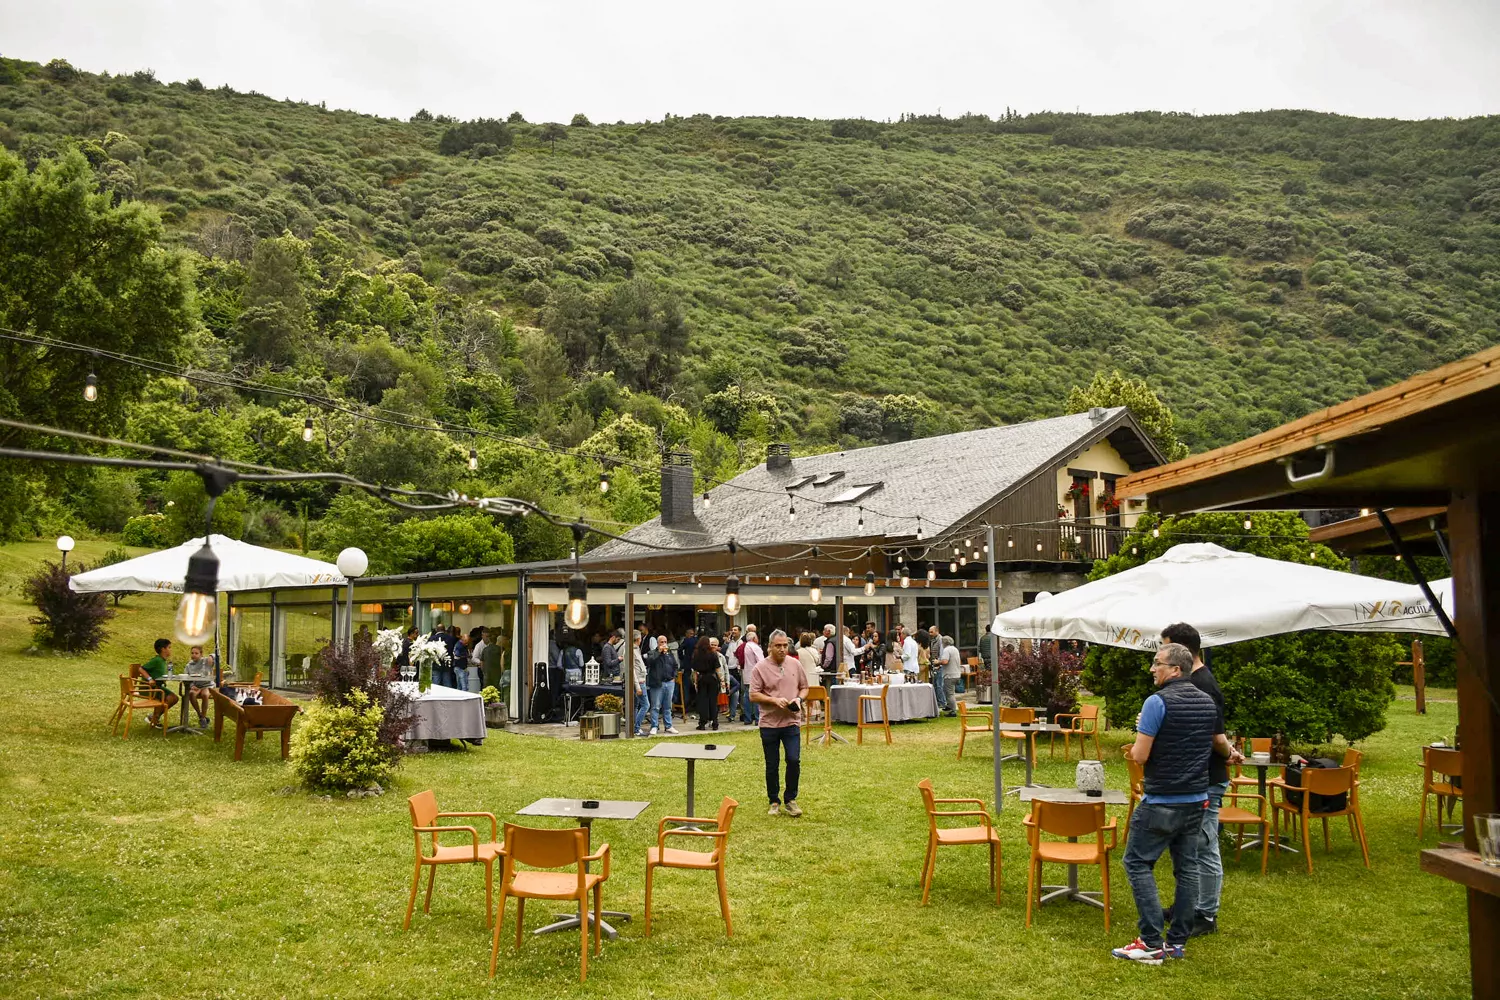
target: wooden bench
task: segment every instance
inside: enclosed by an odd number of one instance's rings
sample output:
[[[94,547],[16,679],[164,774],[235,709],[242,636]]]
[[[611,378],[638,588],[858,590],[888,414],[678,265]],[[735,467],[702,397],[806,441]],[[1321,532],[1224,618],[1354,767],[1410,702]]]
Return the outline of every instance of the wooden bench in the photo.
[[[241,759],[246,734],[254,732],[259,740],[264,732],[279,732],[281,736],[281,756],[288,759],[290,748],[290,733],[292,721],[300,709],[296,703],[276,693],[262,689],[259,693],[262,700],[261,705],[242,705],[219,689],[214,689],[214,741],[220,743],[225,717],[234,719],[236,727],[235,749],[233,759],[237,761]]]

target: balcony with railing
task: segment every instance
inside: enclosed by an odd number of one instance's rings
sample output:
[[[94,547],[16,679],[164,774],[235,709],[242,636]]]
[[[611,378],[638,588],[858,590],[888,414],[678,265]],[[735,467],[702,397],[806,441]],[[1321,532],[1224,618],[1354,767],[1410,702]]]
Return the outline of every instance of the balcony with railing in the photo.
[[[996,562],[1018,562],[1078,563],[1086,566],[1095,560],[1106,558],[1117,553],[1130,529],[1120,526],[1084,522],[1060,518],[1055,524],[1011,528],[997,534]]]

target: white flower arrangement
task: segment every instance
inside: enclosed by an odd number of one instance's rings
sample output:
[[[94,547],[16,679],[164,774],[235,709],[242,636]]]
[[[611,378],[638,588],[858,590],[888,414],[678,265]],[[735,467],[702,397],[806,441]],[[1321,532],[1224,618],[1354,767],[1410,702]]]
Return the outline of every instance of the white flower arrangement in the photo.
[[[373,646],[384,664],[391,664],[401,651],[403,639],[401,631],[397,629],[383,629],[378,631]]]
[[[430,668],[447,662],[451,659],[451,655],[443,642],[428,638],[419,638],[412,643],[409,652],[409,659],[414,667],[423,668]]]

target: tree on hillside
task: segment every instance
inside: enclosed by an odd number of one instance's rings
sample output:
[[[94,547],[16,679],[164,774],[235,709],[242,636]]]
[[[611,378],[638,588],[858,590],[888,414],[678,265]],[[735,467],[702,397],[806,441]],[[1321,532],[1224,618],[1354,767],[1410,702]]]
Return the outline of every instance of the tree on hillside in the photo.
[[[168,364],[194,325],[191,274],[184,255],[163,245],[161,225],[154,211],[139,204],[111,205],[111,195],[98,191],[98,180],[84,155],[74,151],[54,160],[42,160],[32,172],[8,151],[0,150],[0,327],[136,355]],[[105,435],[122,431],[129,403],[140,395],[150,377],[145,370],[81,352],[49,349],[7,341],[0,343],[0,415]],[[28,505],[20,499],[26,481],[60,484],[63,475],[57,468],[0,462],[0,538],[13,538]],[[41,446],[45,443],[14,430],[0,427],[0,444],[15,447]],[[82,389],[91,372],[98,383],[97,400],[85,401]]]
[[[1386,709],[1395,696],[1390,674],[1404,651],[1393,635],[1306,631],[1235,643],[1212,650],[1211,667],[1224,692],[1227,728],[1257,734],[1280,732],[1299,742],[1329,742],[1337,733],[1353,743],[1383,729]],[[1095,564],[1089,580],[1103,579],[1157,557],[1180,543],[1210,541],[1223,547],[1283,561],[1346,570],[1348,563],[1326,547],[1307,542],[1308,525],[1293,512],[1256,512],[1245,530],[1243,513],[1207,513],[1161,520],[1144,516],[1121,543],[1118,554]],[[1087,654],[1084,679],[1089,689],[1106,697],[1109,719],[1132,720],[1151,689],[1148,652],[1095,645]]]
[[[853,279],[855,275],[853,266],[846,256],[839,254],[834,260],[830,262],[825,270],[824,277],[825,282],[836,289],[842,288],[844,283]]]
[[[567,133],[567,128],[559,123],[545,123],[537,133],[538,141],[548,143],[552,154],[555,155],[555,144],[557,140],[565,138]]]
[[[527,122],[521,112],[517,111],[512,111],[507,118],[507,124],[524,124]]]
[[[305,290],[319,278],[308,255],[309,245],[288,233],[280,237],[261,240],[255,247],[248,271],[244,296],[245,308],[237,320],[236,333],[245,356],[278,365],[290,363],[301,353],[311,332],[313,316]]]
[[[600,315],[605,334],[601,355],[602,366],[614,371],[621,384],[638,391],[666,394],[678,372],[688,343],[688,327],[682,303],[669,289],[646,279],[637,278],[614,286],[602,303]]]
[[[572,118],[570,122],[570,127],[590,127],[592,123],[584,113],[577,113]]]
[[[506,124],[494,119],[478,119],[452,126],[445,131],[440,139],[438,150],[440,154],[451,156],[463,154],[481,145],[490,145],[502,150],[513,143],[513,134]]]
[[[1068,413],[1084,412],[1095,406],[1108,407],[1126,406],[1141,426],[1153,439],[1170,461],[1185,457],[1188,452],[1187,446],[1175,435],[1173,411],[1144,380],[1129,378],[1116,369],[1110,373],[1098,372],[1087,388],[1074,387],[1070,390],[1066,405]]]

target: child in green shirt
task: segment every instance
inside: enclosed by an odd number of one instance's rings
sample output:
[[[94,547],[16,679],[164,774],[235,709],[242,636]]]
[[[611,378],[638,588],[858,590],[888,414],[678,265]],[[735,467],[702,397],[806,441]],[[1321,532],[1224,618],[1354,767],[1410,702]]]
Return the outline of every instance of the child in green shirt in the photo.
[[[162,714],[177,704],[178,698],[167,690],[165,685],[161,683],[160,678],[171,670],[171,640],[166,638],[158,638],[154,644],[155,655],[141,664],[142,673],[146,675],[150,686],[162,692],[166,709],[157,709],[149,720],[152,727],[160,727]]]

